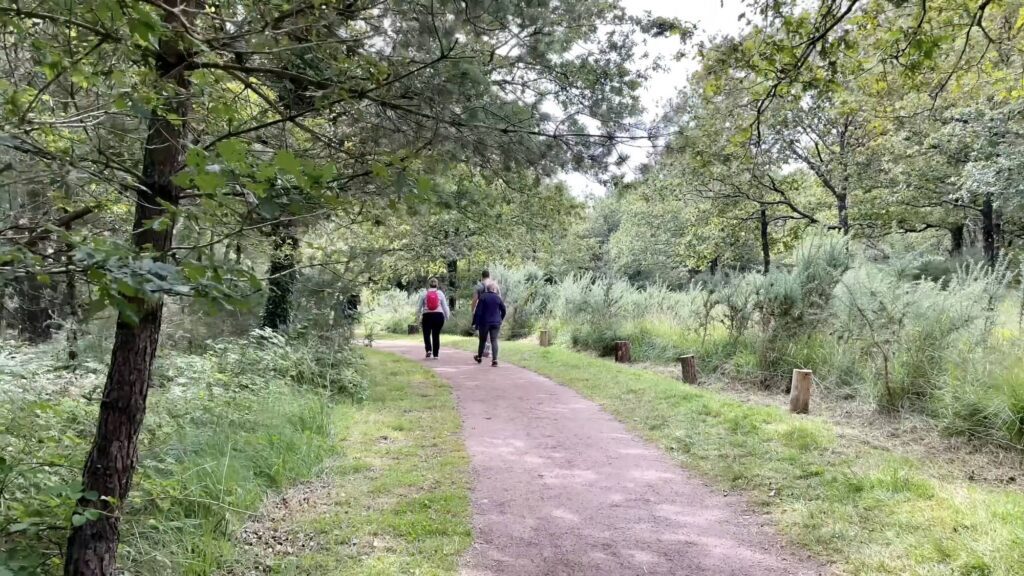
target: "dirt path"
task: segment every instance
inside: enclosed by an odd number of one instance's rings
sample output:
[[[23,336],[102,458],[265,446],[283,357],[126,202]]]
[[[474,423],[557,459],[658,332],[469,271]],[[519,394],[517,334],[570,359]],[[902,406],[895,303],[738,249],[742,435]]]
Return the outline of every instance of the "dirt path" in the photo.
[[[593,403],[569,389],[529,371],[503,363],[499,369],[474,364],[467,352],[444,350],[439,360],[425,361],[420,345],[380,342],[380,346],[426,363],[452,384],[463,421],[465,440],[473,466],[472,500],[475,543],[464,563],[465,576],[574,575],[807,575],[828,573],[803,553],[783,546],[762,518],[750,512],[738,498],[724,495],[683,471],[666,456],[628,432],[626,428]]]

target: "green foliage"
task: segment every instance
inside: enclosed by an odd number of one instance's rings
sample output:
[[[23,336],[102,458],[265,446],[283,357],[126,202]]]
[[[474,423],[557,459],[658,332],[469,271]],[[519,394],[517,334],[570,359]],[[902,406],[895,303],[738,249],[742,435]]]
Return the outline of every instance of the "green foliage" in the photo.
[[[548,293],[550,289],[540,268],[530,265],[514,268],[496,265],[490,267],[491,277],[500,286],[502,295],[507,307],[507,315],[502,328],[504,336],[510,338],[520,338],[531,334],[540,328],[541,320],[546,311],[546,306],[550,299]]]
[[[325,344],[291,342],[274,333],[256,332],[246,339],[215,341],[201,354],[172,353],[160,360],[140,449],[141,468],[136,475],[134,496],[127,504],[119,564],[135,574],[208,574],[233,556],[233,533],[261,504],[266,494],[313,476],[332,449],[330,396],[365,397],[366,385],[353,352]],[[0,566],[16,574],[58,573],[67,526],[90,519],[75,511],[74,502],[80,494],[81,465],[93,432],[102,364],[81,373],[67,373],[47,348],[28,349],[6,346],[0,358],[1,404],[0,413],[0,529]]]
[[[756,305],[762,326],[762,333],[759,339],[759,366],[764,383],[786,379],[786,372],[791,366],[793,345],[807,338],[827,316],[834,288],[851,264],[847,241],[842,237],[833,234],[810,236],[797,248],[792,269],[773,271],[762,279],[757,287]]]
[[[374,332],[378,331],[393,334],[406,334],[408,325],[415,322],[419,299],[419,295],[395,289],[381,292],[366,291],[361,298],[366,311],[363,315],[361,323],[365,330]]]

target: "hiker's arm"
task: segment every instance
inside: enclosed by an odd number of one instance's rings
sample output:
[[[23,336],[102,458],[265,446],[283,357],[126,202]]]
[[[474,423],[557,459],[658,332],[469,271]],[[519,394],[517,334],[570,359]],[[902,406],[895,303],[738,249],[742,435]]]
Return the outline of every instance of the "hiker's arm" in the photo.
[[[502,321],[505,319],[506,315],[506,307],[503,301],[499,299],[499,307]]]
[[[474,288],[472,297],[471,302],[471,312],[475,313],[479,298],[479,292]]]
[[[442,309],[446,320],[450,319],[451,315],[447,297],[445,293],[439,291],[439,295],[441,300]]]

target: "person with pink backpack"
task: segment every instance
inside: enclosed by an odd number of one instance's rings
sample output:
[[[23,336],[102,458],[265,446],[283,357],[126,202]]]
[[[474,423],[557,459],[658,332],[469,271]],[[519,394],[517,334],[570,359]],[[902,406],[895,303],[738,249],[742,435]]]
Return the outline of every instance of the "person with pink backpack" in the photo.
[[[439,284],[437,278],[430,278],[429,286],[425,293],[421,296],[418,309],[426,352],[426,358],[438,358],[440,343],[440,334],[446,320],[451,316],[446,296],[439,288]]]

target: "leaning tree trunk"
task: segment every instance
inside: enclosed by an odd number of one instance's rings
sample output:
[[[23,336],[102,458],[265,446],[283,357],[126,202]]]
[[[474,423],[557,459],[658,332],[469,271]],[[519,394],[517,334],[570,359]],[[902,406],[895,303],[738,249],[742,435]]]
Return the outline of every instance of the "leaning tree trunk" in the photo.
[[[98,511],[98,517],[71,528],[64,568],[65,576],[108,576],[115,573],[121,511],[130,490],[138,456],[138,438],[145,415],[153,363],[159,342],[163,308],[162,298],[155,296],[150,298],[134,297],[128,300],[137,315],[135,319],[123,312],[118,315],[110,364],[99,409],[97,430],[83,473],[84,493],[98,498],[82,497],[77,503],[81,509]],[[170,214],[165,206],[177,206],[180,191],[172,179],[184,164],[186,145],[186,119],[190,117],[190,84],[186,70],[188,56],[172,33],[161,40],[155,63],[155,71],[175,92],[151,112],[143,157],[141,189],[137,192],[132,237],[133,244],[139,251],[151,251],[154,259],[163,259],[171,245],[174,226],[152,227],[151,223]],[[178,12],[165,16],[165,24],[171,29],[180,29],[179,18],[192,18],[192,10],[195,0],[164,0],[165,4]],[[166,116],[170,111],[179,120],[171,121]]]
[[[771,262],[771,255],[769,233],[769,224],[767,214],[767,210],[762,208],[759,215],[760,229],[760,236],[763,260],[763,274],[766,275],[770,272]]]
[[[998,251],[996,230],[995,213],[992,194],[987,192],[984,197],[981,213],[982,219],[982,236],[984,256],[989,265],[995,267],[999,256]]]
[[[291,298],[297,278],[296,262],[299,241],[295,225],[288,221],[272,224],[273,247],[268,272],[268,294],[263,313],[262,326],[275,330],[286,330],[291,320]]]

